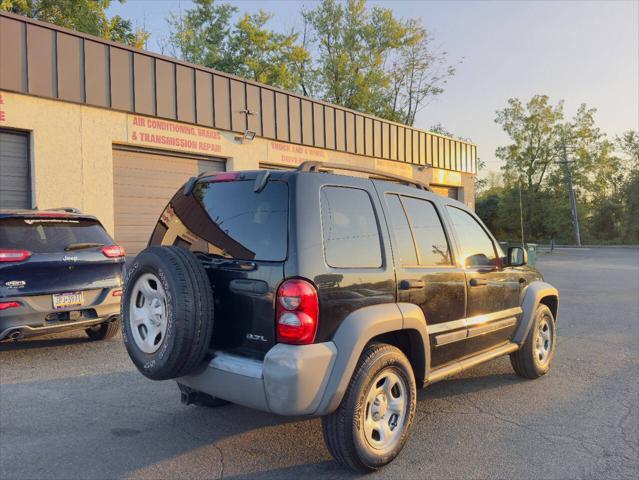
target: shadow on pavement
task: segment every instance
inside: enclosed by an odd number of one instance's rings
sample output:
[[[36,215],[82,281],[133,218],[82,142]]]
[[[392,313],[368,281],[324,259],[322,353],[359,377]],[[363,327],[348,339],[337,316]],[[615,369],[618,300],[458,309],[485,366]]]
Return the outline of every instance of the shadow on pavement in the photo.
[[[9,351],[36,349],[45,348],[71,346],[71,345],[91,343],[91,340],[83,334],[83,337],[53,337],[49,336],[45,337],[37,337],[29,338],[17,341],[10,340],[0,342],[0,352],[4,351],[11,352]]]

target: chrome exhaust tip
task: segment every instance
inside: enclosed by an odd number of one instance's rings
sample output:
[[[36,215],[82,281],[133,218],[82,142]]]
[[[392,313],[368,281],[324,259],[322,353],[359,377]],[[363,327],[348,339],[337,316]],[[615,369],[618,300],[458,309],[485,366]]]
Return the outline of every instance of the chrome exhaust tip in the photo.
[[[24,335],[21,330],[17,329],[12,331],[6,336],[10,339],[16,341],[22,338]]]

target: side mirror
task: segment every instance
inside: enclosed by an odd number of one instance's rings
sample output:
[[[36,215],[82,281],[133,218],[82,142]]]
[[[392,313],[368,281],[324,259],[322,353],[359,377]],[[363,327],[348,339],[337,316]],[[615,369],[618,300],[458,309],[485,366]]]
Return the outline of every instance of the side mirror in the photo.
[[[520,246],[513,247],[508,247],[508,265],[512,267],[518,267],[526,265],[528,261],[528,256],[526,250]]]

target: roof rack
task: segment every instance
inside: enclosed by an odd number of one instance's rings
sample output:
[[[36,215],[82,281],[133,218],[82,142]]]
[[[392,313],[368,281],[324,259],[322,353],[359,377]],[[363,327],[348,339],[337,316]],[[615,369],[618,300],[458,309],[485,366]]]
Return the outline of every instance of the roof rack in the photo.
[[[46,211],[53,211],[51,212],[59,211],[69,213],[77,214],[81,214],[82,213],[80,209],[73,207],[59,207],[57,208],[52,208],[44,210]]]
[[[343,164],[315,161],[305,161],[297,169],[298,172],[315,172],[332,170],[334,169],[366,173],[372,176],[390,179],[409,184],[427,191],[432,191],[427,184],[411,178],[384,172],[369,168]]]

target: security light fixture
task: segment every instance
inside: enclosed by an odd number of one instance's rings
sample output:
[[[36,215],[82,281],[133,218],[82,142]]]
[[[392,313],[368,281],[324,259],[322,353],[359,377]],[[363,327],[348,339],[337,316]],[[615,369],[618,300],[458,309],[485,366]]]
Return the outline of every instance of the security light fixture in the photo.
[[[248,130],[246,130],[243,135],[237,135],[234,137],[235,141],[240,142],[238,143],[243,143],[245,140],[249,142],[253,140],[256,136],[256,132]]]

